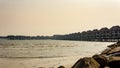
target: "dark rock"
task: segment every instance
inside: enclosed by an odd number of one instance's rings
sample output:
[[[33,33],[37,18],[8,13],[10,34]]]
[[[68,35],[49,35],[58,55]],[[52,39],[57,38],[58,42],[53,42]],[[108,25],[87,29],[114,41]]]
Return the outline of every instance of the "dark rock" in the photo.
[[[100,65],[99,64],[94,58],[90,57],[85,57],[83,58],[82,58],[75,63],[72,68],[100,68]]]
[[[60,66],[57,68],[66,68],[64,66]]]
[[[116,61],[112,61],[108,63],[110,64],[108,66],[111,68],[120,68],[120,60]]]
[[[107,46],[108,47],[112,49],[120,46],[120,41],[117,42],[117,43]]]
[[[110,55],[108,54],[120,51],[120,42],[117,42],[117,43],[107,46],[108,48],[101,52],[103,53],[100,54]]]
[[[113,49],[110,48],[105,49],[104,52],[103,50],[101,54],[106,55]]]
[[[102,55],[94,55],[93,58],[100,64],[100,68],[104,68],[107,64],[108,66],[108,61],[106,57]]]
[[[85,57],[80,59],[74,64],[72,68],[120,68],[120,42],[118,42],[109,46],[108,47],[108,48],[103,51],[102,52],[101,54],[92,56],[93,57]]]
[[[120,53],[120,47],[117,47],[112,49],[107,53],[108,55],[116,53]]]

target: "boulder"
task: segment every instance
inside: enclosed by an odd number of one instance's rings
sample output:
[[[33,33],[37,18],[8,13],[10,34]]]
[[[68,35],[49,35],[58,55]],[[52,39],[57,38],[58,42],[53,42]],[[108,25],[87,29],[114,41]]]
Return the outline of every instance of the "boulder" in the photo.
[[[108,47],[112,49],[120,46],[120,41],[117,42],[117,43],[107,46]]]
[[[64,66],[60,66],[57,68],[66,68]]]
[[[74,68],[120,68],[120,42],[118,42],[109,46],[108,47],[108,48],[103,51],[102,52],[102,53],[98,55],[94,55],[91,57],[87,57],[81,58],[71,67]],[[64,67],[61,66],[57,68],[66,68],[63,66]]]
[[[100,64],[100,68],[103,68],[108,65],[108,61],[106,57],[102,55],[94,55],[93,58]]]
[[[101,54],[105,55],[109,54],[107,53],[109,52],[113,49],[110,48],[105,49],[104,52],[103,50]]]
[[[107,46],[108,48],[107,47],[104,51],[103,50],[101,54],[103,54],[108,55],[112,53],[119,52],[120,50],[120,42],[117,42],[117,43]]]
[[[100,68],[100,65],[99,64],[94,58],[90,57],[85,57],[83,58],[82,58],[75,63],[72,68]]]
[[[115,60],[117,61],[113,61],[109,62],[108,66],[111,68],[120,68],[120,60]]]
[[[120,53],[120,47],[117,47],[112,49],[106,54],[110,55],[108,54]]]

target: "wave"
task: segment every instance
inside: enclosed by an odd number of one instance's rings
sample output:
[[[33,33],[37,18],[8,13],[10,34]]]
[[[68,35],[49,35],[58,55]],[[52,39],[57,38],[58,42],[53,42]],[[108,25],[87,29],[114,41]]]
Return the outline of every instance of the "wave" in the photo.
[[[70,57],[68,56],[46,56],[34,57],[17,57],[11,56],[13,57],[2,56],[4,57],[0,57],[1,58],[57,58],[66,57]]]

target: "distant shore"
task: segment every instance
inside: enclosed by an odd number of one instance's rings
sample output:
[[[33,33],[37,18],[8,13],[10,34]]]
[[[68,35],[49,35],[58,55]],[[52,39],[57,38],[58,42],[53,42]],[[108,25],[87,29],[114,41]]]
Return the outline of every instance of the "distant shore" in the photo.
[[[31,36],[17,35],[12,35],[4,36],[0,36],[0,39],[17,40],[41,40],[45,39],[60,40],[72,40],[87,41],[94,41],[109,42],[116,42],[120,40],[120,27],[118,24],[117,26],[113,26],[110,28],[105,27],[100,29],[101,30],[96,29],[85,31],[72,33],[63,35],[59,35],[47,36]]]

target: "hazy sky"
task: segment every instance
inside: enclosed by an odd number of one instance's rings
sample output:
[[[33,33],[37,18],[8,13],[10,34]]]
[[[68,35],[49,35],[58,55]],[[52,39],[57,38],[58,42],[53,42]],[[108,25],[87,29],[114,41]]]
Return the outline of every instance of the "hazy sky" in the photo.
[[[120,0],[0,0],[0,35],[45,35],[62,34],[66,34],[76,32],[80,32],[85,30],[99,29],[103,27],[107,27],[110,28],[111,26],[118,25],[120,24]]]

